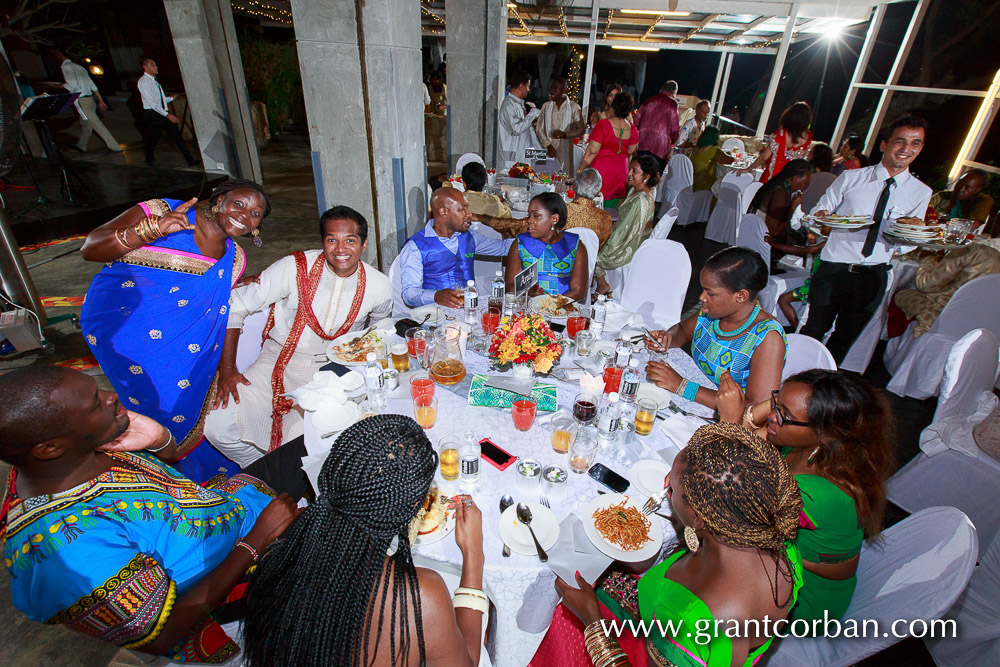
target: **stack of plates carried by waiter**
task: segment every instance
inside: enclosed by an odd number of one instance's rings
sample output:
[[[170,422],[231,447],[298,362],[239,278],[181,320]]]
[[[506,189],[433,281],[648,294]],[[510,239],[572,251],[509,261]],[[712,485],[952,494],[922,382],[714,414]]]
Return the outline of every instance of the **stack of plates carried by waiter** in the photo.
[[[898,218],[892,222],[887,232],[890,235],[906,241],[911,241],[919,243],[936,241],[944,238],[944,231],[940,225],[932,224],[925,224],[920,220],[916,218]]]

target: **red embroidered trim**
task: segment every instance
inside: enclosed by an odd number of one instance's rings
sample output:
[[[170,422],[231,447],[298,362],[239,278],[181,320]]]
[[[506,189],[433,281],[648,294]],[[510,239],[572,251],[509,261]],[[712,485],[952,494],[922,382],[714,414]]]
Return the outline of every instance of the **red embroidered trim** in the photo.
[[[284,396],[284,373],[298,344],[306,325],[323,340],[330,341],[347,333],[353,325],[359,313],[365,292],[366,278],[364,265],[359,263],[357,288],[346,321],[333,335],[327,335],[319,323],[312,309],[312,303],[318,288],[325,263],[325,256],[320,254],[307,274],[307,261],[304,252],[298,251],[292,254],[296,264],[297,284],[299,301],[295,319],[277,360],[272,375],[272,427],[269,451],[273,451],[281,446],[283,415],[289,413],[294,401]],[[272,306],[264,332],[265,341],[274,323],[274,306]]]

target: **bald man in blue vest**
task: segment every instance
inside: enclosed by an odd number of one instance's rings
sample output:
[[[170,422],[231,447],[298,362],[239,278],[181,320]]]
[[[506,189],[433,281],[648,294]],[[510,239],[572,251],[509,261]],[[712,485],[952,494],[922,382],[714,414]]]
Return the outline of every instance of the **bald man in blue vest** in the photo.
[[[432,218],[423,229],[408,239],[400,253],[402,299],[408,307],[416,307],[435,303],[448,308],[463,308],[463,290],[469,280],[474,280],[474,258],[475,254],[505,256],[513,240],[488,239],[469,229],[473,219],[463,192],[453,188],[440,188],[433,193],[430,201]]]

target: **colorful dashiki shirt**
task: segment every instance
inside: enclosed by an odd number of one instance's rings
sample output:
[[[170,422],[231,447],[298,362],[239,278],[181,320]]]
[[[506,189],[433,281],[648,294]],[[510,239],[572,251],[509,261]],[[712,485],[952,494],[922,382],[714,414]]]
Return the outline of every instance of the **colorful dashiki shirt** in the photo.
[[[701,370],[718,385],[724,371],[729,370],[732,377],[741,388],[745,390],[750,370],[751,359],[756,348],[770,331],[777,331],[781,336],[785,345],[785,352],[787,356],[787,339],[781,325],[773,319],[764,320],[752,326],[740,336],[731,338],[721,338],[716,336],[713,330],[714,321],[699,313],[691,347],[692,355]]]
[[[143,453],[107,452],[114,462],[110,469],[93,480],[57,494],[22,499],[16,495],[16,468],[10,471],[0,522],[0,540],[10,575],[13,604],[34,620],[61,624],[124,648],[139,649],[154,640],[165,625],[174,602],[228,557],[237,540],[246,536],[273,493],[261,481],[246,475],[234,475],[215,489],[203,488],[158,459]],[[240,650],[208,615],[190,634],[164,655],[176,662],[224,662]]]
[[[519,257],[522,270],[531,266],[534,262],[538,261],[538,284],[545,293],[552,294],[563,294],[570,289],[570,282],[579,243],[579,238],[575,233],[565,232],[560,240],[552,244],[547,244],[532,237],[527,233],[517,235]]]

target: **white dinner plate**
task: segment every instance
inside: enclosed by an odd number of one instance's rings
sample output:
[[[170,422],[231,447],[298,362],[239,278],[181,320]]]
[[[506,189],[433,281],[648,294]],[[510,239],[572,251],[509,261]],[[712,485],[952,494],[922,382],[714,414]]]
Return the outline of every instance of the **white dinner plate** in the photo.
[[[616,348],[616,342],[614,341],[601,340],[594,343],[591,348],[591,357],[599,356],[602,351],[607,351],[614,355]]]
[[[637,399],[649,399],[653,401],[657,404],[657,411],[666,409],[671,401],[673,396],[669,391],[649,382],[641,382],[638,389],[637,395]]]
[[[538,313],[548,320],[555,323],[565,324],[568,317],[580,314],[578,309],[571,313],[564,315],[551,315],[547,312],[539,310],[540,305],[544,300],[552,298],[548,295],[539,295],[531,298],[530,305],[532,311]],[[578,306],[575,301],[573,305]]]
[[[457,321],[455,313],[459,311],[453,309],[449,309],[434,305],[427,305],[412,309],[409,316],[417,322],[432,326],[442,324],[447,321]],[[426,322],[423,320],[430,315]]]
[[[350,332],[335,339],[328,344],[326,349],[326,353],[329,360],[349,367],[358,366],[364,366],[365,360],[353,362],[345,361],[337,357],[332,351],[333,347],[350,341],[355,338],[359,337],[359,332]],[[388,348],[391,344],[393,332],[384,329],[380,330],[377,329],[372,332],[379,334],[381,340],[386,346],[386,355],[390,354]]]
[[[438,542],[454,532],[457,521],[455,509],[446,509],[446,520],[431,532],[426,534],[418,535],[414,541],[413,546],[424,546]]]
[[[516,517],[516,503],[500,514],[499,531],[502,541],[514,551],[520,554],[530,556],[537,556],[537,551],[528,527],[519,522]],[[549,509],[536,502],[523,503],[528,506],[532,514],[531,526],[542,548],[547,551],[553,547],[558,539],[560,526],[555,514]]]
[[[633,488],[645,497],[660,495],[663,490],[664,480],[671,468],[664,460],[648,459],[636,462],[629,471],[628,476]]]
[[[648,536],[653,539],[647,542],[638,550],[626,551],[604,538],[597,529],[593,515],[595,511],[619,503],[627,498],[627,505],[635,507],[641,511],[645,498],[610,493],[600,495],[588,502],[578,515],[583,524],[587,536],[598,550],[610,557],[623,562],[638,562],[646,560],[658,554],[663,544],[663,531],[660,518],[655,515],[647,517],[650,521],[650,526]]]

